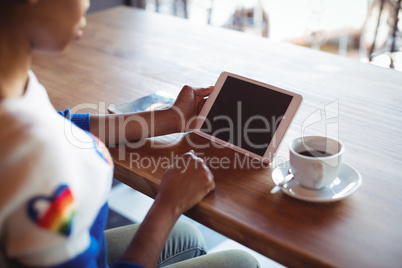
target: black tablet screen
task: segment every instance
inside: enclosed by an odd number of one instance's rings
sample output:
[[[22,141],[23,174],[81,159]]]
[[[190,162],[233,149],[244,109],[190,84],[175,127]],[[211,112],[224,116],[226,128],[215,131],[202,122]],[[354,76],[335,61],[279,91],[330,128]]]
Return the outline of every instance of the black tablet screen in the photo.
[[[201,131],[261,156],[263,156],[272,139],[275,132],[292,100],[292,96],[228,76],[202,126]]]

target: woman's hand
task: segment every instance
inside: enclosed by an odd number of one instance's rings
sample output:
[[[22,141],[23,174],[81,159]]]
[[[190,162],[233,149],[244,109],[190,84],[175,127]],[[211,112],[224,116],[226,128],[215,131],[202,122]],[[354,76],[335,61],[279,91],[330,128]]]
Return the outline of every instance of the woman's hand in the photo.
[[[139,140],[153,136],[157,136],[180,132],[184,132],[192,130],[195,126],[197,116],[201,110],[209,94],[213,91],[214,87],[202,88],[193,88],[189,86],[184,86],[172,107],[168,109],[164,110],[149,111],[116,115],[91,115],[90,126],[91,131],[95,136],[100,137],[104,143],[108,146],[116,144]]]
[[[213,90],[214,89],[213,85],[207,88],[193,88],[189,86],[184,86],[178,96],[174,104],[171,108],[177,117],[180,131],[189,131],[195,127],[196,119],[206,101],[206,99]]]
[[[194,151],[190,151],[172,165],[166,170],[157,195],[154,202],[125,252],[120,260],[128,261],[148,267],[156,267],[158,259],[165,244],[170,232],[180,215],[190,209],[208,194],[215,186],[212,174],[205,164],[203,160],[194,155]]]
[[[173,216],[179,216],[194,206],[206,196],[211,191],[215,188],[215,185],[212,173],[205,164],[203,160],[195,155],[193,149],[191,151],[183,155],[177,162],[172,165],[165,171],[155,203],[158,203],[166,208],[173,213]]]

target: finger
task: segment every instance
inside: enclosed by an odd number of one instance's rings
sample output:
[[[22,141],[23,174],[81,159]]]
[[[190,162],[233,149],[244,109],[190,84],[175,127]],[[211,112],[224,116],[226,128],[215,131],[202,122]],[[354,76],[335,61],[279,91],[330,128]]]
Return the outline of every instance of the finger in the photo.
[[[214,176],[212,172],[208,167],[205,162],[206,161],[202,161],[201,163],[202,167],[203,168],[208,179],[213,185],[212,189],[213,188],[215,187],[214,180]]]
[[[194,95],[196,96],[200,96],[205,97],[209,95],[214,89],[214,86],[209,86],[211,87],[203,88],[194,88]]]
[[[202,166],[205,165],[204,159],[200,157],[199,157],[196,155],[194,155],[193,159],[198,162],[200,162],[198,163]]]
[[[193,149],[191,149],[191,150],[185,153],[184,154],[183,156],[187,155],[191,156],[195,156],[195,153]]]
[[[215,190],[216,185],[214,181],[212,181],[210,185],[210,187],[209,192],[210,192],[214,190]]]
[[[214,190],[216,186],[214,179],[208,178],[210,179],[209,188],[208,186],[208,190],[207,194],[208,193]],[[212,175],[211,175],[212,177],[214,176]]]
[[[203,158],[199,157],[195,154],[194,150],[190,150],[190,151],[184,154],[183,157],[188,157],[191,159],[185,160],[183,161],[188,164],[194,165],[194,168],[199,169],[199,167],[201,167],[208,170],[208,168],[205,164],[205,162]]]
[[[204,162],[204,160],[202,158],[198,157],[194,150],[192,148],[189,152],[185,153],[185,155],[189,155],[195,160],[199,161]]]
[[[213,182],[214,182],[214,176],[212,172],[208,169],[207,173],[208,177],[209,180]]]
[[[201,159],[202,161],[201,162],[202,168],[206,170],[207,172],[212,174],[210,170],[203,159]]]
[[[197,156],[194,150],[192,148],[191,150],[184,154],[185,155],[187,155],[191,157],[192,159],[197,160],[202,160],[203,162],[203,159]]]
[[[206,101],[206,99],[202,99],[199,103],[197,109],[197,113],[198,115],[201,111]]]

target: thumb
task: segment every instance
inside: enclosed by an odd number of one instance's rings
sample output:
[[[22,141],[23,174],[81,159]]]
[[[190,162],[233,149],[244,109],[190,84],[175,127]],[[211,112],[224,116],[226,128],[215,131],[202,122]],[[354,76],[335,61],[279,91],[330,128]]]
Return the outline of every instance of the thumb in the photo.
[[[200,113],[206,101],[206,99],[204,99],[200,101],[197,108],[197,114],[201,114]]]
[[[211,87],[203,88],[195,88],[194,90],[194,94],[197,96],[205,97],[209,95],[214,89],[214,86],[209,86]]]

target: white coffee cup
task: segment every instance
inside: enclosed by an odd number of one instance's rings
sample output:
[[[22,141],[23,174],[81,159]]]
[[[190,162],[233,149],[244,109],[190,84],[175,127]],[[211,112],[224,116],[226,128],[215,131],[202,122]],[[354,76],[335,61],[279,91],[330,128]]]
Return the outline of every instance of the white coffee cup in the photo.
[[[298,138],[291,142],[289,146],[290,152],[290,165],[291,171],[294,175],[294,178],[301,186],[312,189],[321,189],[331,184],[339,174],[342,163],[342,156],[345,150],[344,146],[336,140],[320,136],[308,136],[304,137]]]

